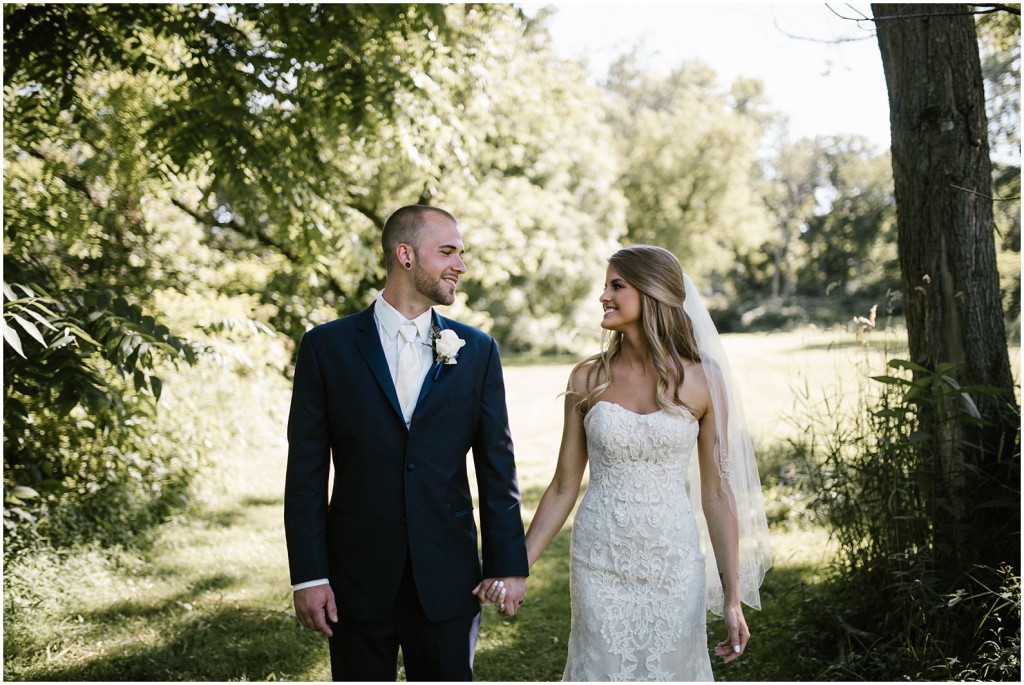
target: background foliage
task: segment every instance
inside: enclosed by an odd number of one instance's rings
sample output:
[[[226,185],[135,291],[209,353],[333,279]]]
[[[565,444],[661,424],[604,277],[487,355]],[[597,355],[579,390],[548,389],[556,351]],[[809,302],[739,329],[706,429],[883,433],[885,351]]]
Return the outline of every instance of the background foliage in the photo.
[[[450,314],[493,333],[507,353],[577,354],[594,346],[596,296],[607,256],[621,243],[653,242],[673,249],[706,295],[722,330],[773,330],[801,325],[891,328],[901,313],[890,156],[856,137],[794,138],[759,81],[742,78],[726,84],[703,62],[686,62],[662,74],[647,69],[641,52],[623,54],[599,83],[592,84],[583,65],[555,55],[542,12],[530,21],[510,5],[341,4],[303,5],[269,3],[228,5],[166,4],[4,5],[4,560],[30,563],[33,553],[62,554],[76,545],[145,546],[154,527],[192,504],[212,446],[230,438],[164,385],[167,378],[229,377],[240,393],[263,375],[288,376],[292,344],[308,327],[366,307],[384,283],[379,228],[393,208],[416,201],[444,206],[460,218],[470,269]],[[996,216],[1003,301],[1013,337],[1020,337],[1019,17],[1003,12],[979,18],[998,198]]]

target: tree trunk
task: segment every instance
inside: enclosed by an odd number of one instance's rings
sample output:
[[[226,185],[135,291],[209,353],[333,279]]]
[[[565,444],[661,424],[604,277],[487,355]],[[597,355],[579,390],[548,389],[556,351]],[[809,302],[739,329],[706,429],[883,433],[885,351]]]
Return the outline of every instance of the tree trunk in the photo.
[[[914,361],[932,371],[943,361],[956,365],[950,375],[961,385],[985,384],[1005,391],[1002,396],[971,393],[988,426],[977,427],[951,417],[959,407],[934,407],[922,414],[923,429],[937,439],[936,472],[943,477],[941,495],[951,507],[944,516],[941,501],[936,507],[935,538],[950,543],[947,558],[961,570],[974,563],[1010,562],[1019,571],[1019,448],[1014,445],[1019,425],[1001,307],[994,238],[990,161],[983,85],[974,19],[965,4],[872,4],[889,97],[893,169],[898,220],[898,248],[903,281],[910,354]],[[1007,509],[978,506],[1015,496],[1015,524]],[[1001,549],[993,537],[995,524],[1003,538]]]

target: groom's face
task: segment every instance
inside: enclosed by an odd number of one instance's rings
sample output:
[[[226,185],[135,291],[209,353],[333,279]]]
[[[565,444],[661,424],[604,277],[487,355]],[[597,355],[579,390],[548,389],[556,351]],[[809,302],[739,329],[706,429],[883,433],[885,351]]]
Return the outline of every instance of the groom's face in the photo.
[[[455,224],[442,215],[427,215],[420,236],[420,245],[416,253],[416,263],[414,271],[414,281],[417,292],[436,304],[449,305],[454,302],[456,289],[460,276],[465,273],[466,267],[463,261],[464,248],[460,233]]]

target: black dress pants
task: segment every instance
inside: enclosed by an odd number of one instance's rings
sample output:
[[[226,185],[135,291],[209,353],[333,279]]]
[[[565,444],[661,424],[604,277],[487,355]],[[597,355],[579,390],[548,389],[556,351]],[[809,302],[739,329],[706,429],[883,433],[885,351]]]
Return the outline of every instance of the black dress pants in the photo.
[[[333,636],[329,640],[333,681],[395,681],[397,677],[397,653],[401,647],[407,681],[471,681],[473,677],[473,660],[479,629],[480,614],[438,622],[428,621],[422,610],[412,573],[411,563],[407,560],[394,608],[387,620],[376,622],[366,622],[341,619],[338,624],[332,624]]]

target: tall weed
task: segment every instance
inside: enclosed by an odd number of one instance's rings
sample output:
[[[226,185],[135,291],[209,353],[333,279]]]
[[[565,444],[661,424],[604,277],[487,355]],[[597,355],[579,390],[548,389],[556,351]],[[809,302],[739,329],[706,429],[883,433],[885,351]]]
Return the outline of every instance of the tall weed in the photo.
[[[889,374],[872,377],[879,383],[872,388],[862,383],[856,410],[842,413],[838,401],[807,413],[813,418],[792,446],[803,459],[815,495],[810,507],[829,530],[839,549],[832,566],[836,601],[823,628],[835,632],[838,648],[833,662],[822,674],[829,679],[975,678],[1019,680],[1020,624],[1019,568],[990,566],[965,560],[959,539],[966,532],[946,524],[957,516],[956,492],[966,470],[978,467],[963,453],[979,449],[961,438],[982,423],[973,398],[992,389],[959,387],[945,366],[930,374],[906,361],[891,360]],[[946,419],[935,431],[924,431],[921,414],[939,411]],[[992,490],[991,501],[974,501],[972,507],[1004,507],[1006,497]]]

